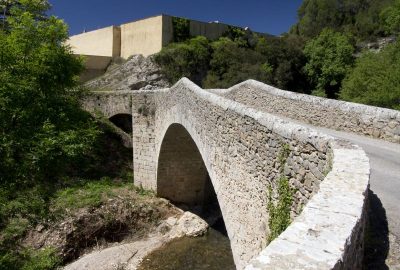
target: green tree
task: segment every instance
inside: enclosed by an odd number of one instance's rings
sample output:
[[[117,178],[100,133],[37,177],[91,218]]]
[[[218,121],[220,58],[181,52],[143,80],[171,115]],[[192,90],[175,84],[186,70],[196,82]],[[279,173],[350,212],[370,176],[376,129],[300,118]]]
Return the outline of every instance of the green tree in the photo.
[[[348,74],[343,82],[343,86],[340,93],[340,98],[344,100],[349,101],[400,110],[400,43],[399,41],[395,44],[390,45],[379,53],[369,52],[364,53],[356,62],[354,69]]]
[[[248,79],[253,79],[266,82],[271,75],[271,70],[269,65],[266,61],[266,58],[260,53],[244,45],[241,40],[236,42],[226,37],[223,37],[211,44],[212,50],[212,58],[210,62],[210,69],[203,83],[204,87],[209,88],[227,88]]]
[[[347,36],[329,29],[324,29],[319,36],[307,43],[305,47],[304,52],[308,60],[307,64],[305,66],[305,70],[311,81],[315,86],[314,94],[331,98],[336,98],[343,79],[353,64],[353,56],[354,49]]]
[[[396,34],[400,32],[400,0],[395,0],[394,4],[388,7],[381,12],[381,17],[386,33],[391,34]]]
[[[196,83],[200,85],[207,72],[211,55],[209,42],[204,36],[199,36],[180,43],[173,43],[165,47],[155,56],[155,60],[161,67],[163,72],[171,84],[174,83],[183,77],[187,77]]]
[[[304,0],[298,11],[299,22],[294,27],[292,31],[297,32],[299,35],[307,37],[314,37],[318,35],[324,28],[334,28],[338,27],[340,23],[339,4],[337,0]]]
[[[266,62],[272,67],[271,76],[267,82],[279,88],[298,92],[309,93],[310,87],[307,80],[307,76],[303,73],[303,68],[306,62],[306,58],[303,52],[305,41],[301,36],[289,34],[282,37],[260,38],[255,49],[256,51],[260,53],[266,58]]]
[[[325,28],[330,28],[340,32],[347,32],[353,35],[359,41],[371,40],[384,34],[384,30],[381,23],[380,14],[383,9],[392,4],[394,0],[308,0],[304,0],[298,11],[299,22],[291,28],[291,33],[295,33],[308,38],[315,38]]]
[[[2,235],[0,241],[0,269],[23,269],[29,266],[38,269],[49,269],[55,267],[58,261],[48,252],[41,257],[25,254],[23,248],[16,248],[18,237],[24,234],[28,226],[46,213],[46,202],[49,198],[51,187],[72,168],[77,168],[81,161],[91,150],[99,134],[97,127],[89,115],[81,110],[79,100],[84,93],[78,86],[78,76],[83,68],[81,60],[73,56],[69,47],[65,45],[68,35],[66,25],[60,20],[52,16],[48,17],[46,13],[50,5],[46,0],[20,0],[10,1],[3,11],[4,23],[0,30],[0,230]]]
[[[64,44],[68,37],[66,25],[60,20],[54,17],[42,17],[49,6],[48,1],[38,0],[33,1],[21,0],[10,9],[7,19],[8,30],[0,30],[0,169],[0,183],[11,188],[20,188],[45,181],[52,181],[67,168],[69,163],[76,160],[89,150],[98,133],[88,114],[83,112],[80,108],[78,100],[82,93],[77,86],[77,76],[83,68],[80,60],[72,55],[70,49]]]

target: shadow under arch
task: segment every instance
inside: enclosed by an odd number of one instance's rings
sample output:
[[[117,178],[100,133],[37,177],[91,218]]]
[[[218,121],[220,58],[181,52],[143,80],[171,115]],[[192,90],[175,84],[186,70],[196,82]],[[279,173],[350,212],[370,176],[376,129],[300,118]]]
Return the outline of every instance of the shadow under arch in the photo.
[[[157,180],[157,195],[167,199],[184,210],[190,211],[198,215],[208,222],[210,226],[224,234],[227,235],[225,226],[216,194],[205,164],[201,154],[196,144],[189,133],[183,125],[174,123],[167,130],[164,136],[161,146],[158,159]]]
[[[132,116],[131,114],[126,114],[122,113],[114,115],[108,119],[116,126],[128,134],[132,134],[132,129],[133,131],[132,124]]]

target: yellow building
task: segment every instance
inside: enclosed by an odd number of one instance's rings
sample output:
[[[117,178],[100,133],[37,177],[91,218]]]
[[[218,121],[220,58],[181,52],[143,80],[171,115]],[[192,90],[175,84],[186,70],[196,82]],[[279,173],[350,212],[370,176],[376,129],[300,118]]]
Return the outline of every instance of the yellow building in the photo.
[[[70,37],[68,43],[72,48],[74,53],[81,55],[90,55],[110,57],[118,57],[127,58],[132,55],[139,54],[147,56],[157,53],[165,46],[174,41],[174,23],[178,20],[182,20],[187,23],[188,31],[190,36],[197,36],[201,35],[211,39],[216,39],[222,36],[228,30],[229,25],[216,22],[209,23],[192,20],[183,19],[167,15],[156,16],[124,24],[120,26],[112,26],[76,35]]]
[[[76,35],[71,36],[67,42],[71,47],[74,54],[86,56],[86,70],[81,79],[85,81],[100,75],[104,72],[113,58],[120,57],[126,59],[132,55],[140,54],[147,56],[157,53],[165,46],[176,40],[176,36],[179,31],[184,31],[187,36],[204,36],[212,40],[220,37],[232,26],[217,22],[212,22],[208,23],[165,15],[156,16],[116,26],[112,26]]]

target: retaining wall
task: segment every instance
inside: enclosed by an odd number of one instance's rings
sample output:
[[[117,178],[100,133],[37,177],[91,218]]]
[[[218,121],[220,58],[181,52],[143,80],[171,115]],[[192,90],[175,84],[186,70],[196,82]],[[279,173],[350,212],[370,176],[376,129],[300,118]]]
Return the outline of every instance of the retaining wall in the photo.
[[[67,44],[70,45],[74,54],[83,55],[91,55],[100,56],[115,57],[120,56],[121,40],[120,29],[117,25],[108,27],[72,36],[67,40]]]
[[[162,49],[163,31],[163,16],[161,15],[121,25],[121,57],[127,59],[130,55],[141,54],[145,56],[148,56],[158,52]]]

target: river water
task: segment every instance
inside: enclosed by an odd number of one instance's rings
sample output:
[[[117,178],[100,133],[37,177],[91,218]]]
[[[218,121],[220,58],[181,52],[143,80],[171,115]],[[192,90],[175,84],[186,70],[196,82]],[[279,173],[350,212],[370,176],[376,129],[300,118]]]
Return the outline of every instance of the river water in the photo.
[[[138,270],[221,270],[236,270],[234,263],[229,238],[220,232],[210,228],[207,234],[203,237],[191,238],[186,237],[174,240],[145,257]]]

